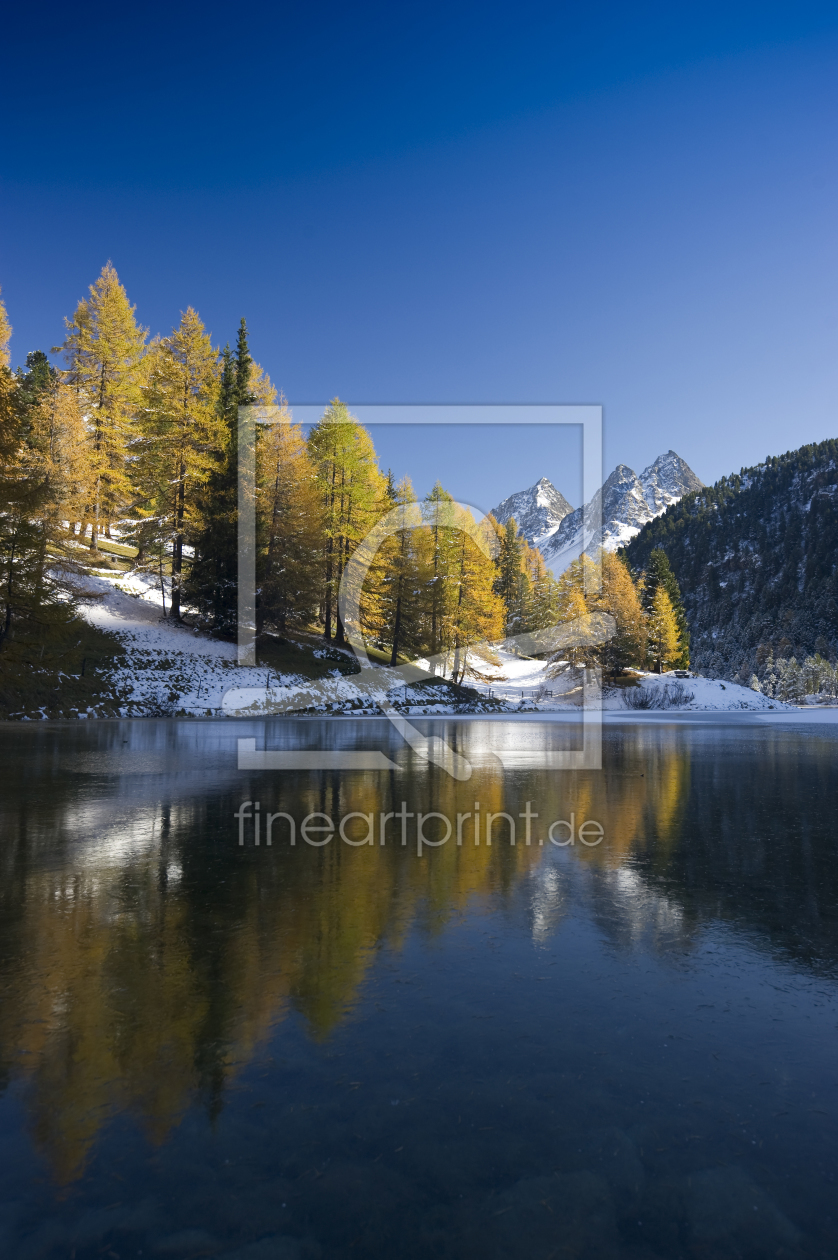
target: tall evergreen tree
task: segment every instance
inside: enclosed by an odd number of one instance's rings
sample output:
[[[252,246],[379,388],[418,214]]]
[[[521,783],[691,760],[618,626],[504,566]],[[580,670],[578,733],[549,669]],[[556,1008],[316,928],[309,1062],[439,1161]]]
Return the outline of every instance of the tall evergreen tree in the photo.
[[[283,419],[269,426],[259,446],[257,484],[259,555],[257,573],[258,588],[257,623],[260,631],[267,622],[284,633],[292,623],[306,625],[315,619],[318,607],[319,590],[312,571],[322,548],[322,500],[317,486],[315,469],[309,455],[301,428],[288,422],[288,412],[282,405]]]
[[[543,556],[538,548],[527,547],[523,560],[527,581],[527,591],[522,632],[533,631],[547,628],[556,624],[558,619],[558,585],[551,571],[547,569]]]
[[[386,509],[385,480],[378,467],[374,447],[369,434],[349,412],[345,404],[335,398],[309,434],[308,449],[316,469],[324,516],[324,539],[321,582],[324,636],[328,640],[332,639],[333,625],[335,643],[345,644],[345,632],[338,606],[340,583],[345,566],[354,551]],[[362,618],[368,622],[376,619],[361,605]]]
[[[651,613],[657,591],[661,586],[666,590],[676,621],[680,646],[679,654],[672,664],[680,668],[689,669],[689,630],[686,615],[679,585],[671,567],[666,551],[660,547],[651,550],[645,575],[643,603],[647,613]]]
[[[10,360],[9,345],[12,333],[12,329],[4,302],[0,296],[0,369],[9,367]]]
[[[526,606],[529,594],[529,579],[524,562],[525,558],[526,541],[520,536],[516,521],[511,517],[501,529],[499,535],[499,545],[496,561],[497,576],[495,582],[495,590],[503,602],[505,610],[505,634],[511,636],[520,633],[524,626]]]
[[[253,360],[249,350],[248,337],[248,331],[245,319],[242,317],[237,335],[235,357],[234,361],[235,365],[234,392],[236,406],[252,405],[256,400],[251,384]]]
[[[237,626],[238,509],[238,406],[265,400],[254,396],[253,383],[255,365],[250,354],[246,321],[242,318],[237,335],[235,353],[227,345],[221,355],[219,386],[216,408],[219,422],[219,441],[210,472],[199,498],[199,512],[202,523],[195,537],[194,559],[186,586],[187,597],[198,608],[201,619],[220,633],[234,634]]]
[[[221,422],[216,410],[219,370],[217,355],[197,313],[190,306],[170,335],[152,346],[140,435],[133,446],[132,479],[139,497],[136,509],[142,520],[136,532],[142,552],[171,557],[171,617],[180,621],[183,596],[184,548],[200,526],[200,489],[209,478],[209,460],[221,442]]]
[[[405,526],[386,540],[380,550],[382,572],[379,600],[380,629],[378,638],[381,647],[390,647],[390,664],[395,666],[401,657],[418,654],[421,613],[420,581],[418,569],[419,558],[413,517],[408,515],[416,500],[414,490],[408,477],[395,484],[392,473],[388,473],[386,497],[388,510],[400,509]]]
[[[648,615],[648,636],[649,652],[653,669],[658,673],[673,666],[680,659],[681,647],[676,614],[665,585],[660,583],[654,593]]]
[[[146,333],[135,321],[135,308],[131,304],[110,260],[94,285],[90,286],[90,297],[80,301],[73,318],[66,320],[67,335],[62,347],[68,366],[68,379],[77,391],[88,415],[92,432],[91,459],[95,471],[93,495],[88,511],[91,527],[90,548],[96,551],[100,529],[106,528],[126,504],[130,491],[127,466],[129,427],[140,405]]]
[[[447,646],[447,634],[455,573],[457,565],[457,547],[453,532],[455,521],[455,510],[453,498],[437,481],[425,498],[423,505],[425,524],[423,535],[423,557],[420,572],[425,595],[425,615],[426,629],[424,637],[429,656],[439,656]]]

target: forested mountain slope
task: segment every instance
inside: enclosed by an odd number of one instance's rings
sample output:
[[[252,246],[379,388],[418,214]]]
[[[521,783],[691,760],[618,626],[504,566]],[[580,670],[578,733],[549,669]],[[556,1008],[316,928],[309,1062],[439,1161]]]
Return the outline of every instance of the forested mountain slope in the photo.
[[[753,672],[761,673],[770,654],[777,658],[803,657],[816,652],[835,660],[838,644],[838,442],[832,439],[775,457],[690,494],[647,525],[624,548],[632,568],[643,570],[654,547],[664,548],[681,588],[692,637],[692,663],[702,672],[745,679]]]

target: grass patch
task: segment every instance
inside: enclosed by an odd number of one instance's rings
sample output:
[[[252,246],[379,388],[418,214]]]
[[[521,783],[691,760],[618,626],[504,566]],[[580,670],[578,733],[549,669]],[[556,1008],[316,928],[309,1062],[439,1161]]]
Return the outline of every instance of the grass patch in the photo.
[[[627,670],[617,675],[609,675],[602,681],[605,687],[618,689],[635,688],[640,685],[640,678],[638,674],[632,671]]]
[[[0,652],[0,719],[20,718],[68,718],[90,711],[93,716],[117,716],[121,704],[107,675],[122,663],[124,648],[115,637],[92,626],[79,615],[57,625],[37,626],[22,622],[15,627],[13,637],[5,641]]]
[[[278,674],[295,674],[307,679],[318,679],[332,676],[337,668],[343,676],[349,676],[360,672],[360,666],[352,653],[332,646],[325,642],[291,635],[284,637],[266,634],[259,637],[256,647],[257,665],[271,670]]]
[[[314,636],[294,636],[281,637],[265,634],[257,642],[257,665],[278,674],[295,675],[312,681],[333,676],[336,668],[346,677],[360,673],[360,666],[350,649],[342,649]],[[396,684],[388,694],[395,709],[402,711],[412,706],[443,704],[450,705],[463,712],[476,709],[481,712],[505,712],[507,707],[504,701],[489,699],[468,685],[458,685],[413,666],[405,694],[402,684]],[[391,653],[368,646],[368,655],[372,662],[389,666]],[[348,701],[337,707],[342,711],[369,707],[369,700],[360,696],[357,701]],[[306,713],[318,711],[304,706],[298,712]]]
[[[97,541],[97,547],[99,551],[124,558],[135,559],[139,550],[135,547],[119,543],[100,537]],[[90,552],[89,542],[85,543],[83,539],[77,537],[73,540],[79,548],[86,550],[95,556],[96,552]]]

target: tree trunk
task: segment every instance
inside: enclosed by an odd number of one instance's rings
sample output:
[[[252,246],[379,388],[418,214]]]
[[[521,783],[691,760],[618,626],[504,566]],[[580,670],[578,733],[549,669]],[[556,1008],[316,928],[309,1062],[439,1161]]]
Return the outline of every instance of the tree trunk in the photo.
[[[345,646],[346,642],[344,626],[340,612],[338,603],[335,614],[336,618],[335,644],[341,646]],[[343,572],[344,562],[345,540],[341,537],[339,540],[338,563],[338,573],[342,576]]]
[[[332,592],[334,553],[334,513],[336,470],[336,461],[332,460],[331,490],[328,505],[329,535],[327,551],[325,595],[324,638],[328,643],[332,637]]]
[[[175,521],[175,535],[172,560],[171,611],[171,617],[177,621],[181,621],[181,579],[183,563],[183,528],[185,505],[185,472],[182,462],[179,469],[179,480],[176,496]]]
[[[401,576],[399,579],[399,592],[396,603],[396,612],[393,633],[392,648],[390,666],[396,666],[397,662],[401,625]]]
[[[329,537],[327,552],[325,594],[324,625],[324,638],[327,642],[331,640],[332,634],[332,597],[333,539]]]
[[[94,551],[98,550],[99,503],[100,492],[99,489],[99,484],[97,483],[96,499],[93,519],[91,523],[91,535],[90,550]]]
[[[0,647],[2,647],[11,635],[12,615],[13,573],[13,568],[15,556],[15,541],[13,537],[8,564],[8,579],[4,621],[2,631],[0,634]]]

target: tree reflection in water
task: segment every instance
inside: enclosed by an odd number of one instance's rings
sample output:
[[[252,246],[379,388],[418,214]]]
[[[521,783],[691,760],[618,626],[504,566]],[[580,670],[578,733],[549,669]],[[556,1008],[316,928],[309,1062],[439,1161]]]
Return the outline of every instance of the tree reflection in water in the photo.
[[[834,741],[787,731],[630,725],[607,732],[604,772],[504,771],[487,755],[468,783],[458,783],[434,767],[413,764],[400,773],[239,774],[231,761],[229,728],[202,740],[200,724],[118,723],[94,730],[5,731],[0,1031],[4,1078],[24,1077],[33,1133],[62,1183],[80,1177],[102,1127],[121,1111],[137,1115],[153,1143],[161,1144],[196,1099],[216,1118],[231,1080],[280,1021],[294,1013],[317,1043],[326,1041],[363,998],[364,982],[380,953],[400,950],[411,931],[442,939],[448,925],[475,909],[503,913],[525,895],[532,935],[538,943],[556,932],[567,912],[583,913],[615,947],[690,950],[702,923],[722,919],[809,967],[832,967],[836,959],[836,869],[829,844],[828,802],[834,798]],[[396,812],[405,799],[409,811],[441,814],[507,812],[516,817],[532,801],[534,840],[557,818],[596,819],[606,834],[599,847],[555,847],[508,843],[500,821],[492,845],[474,845],[469,821],[461,847],[450,841],[417,857],[413,840],[403,848],[393,821],[386,846],[349,847],[336,837],[322,849],[289,844],[284,823],[275,824],[273,847],[239,847],[234,813],[246,798],[292,815]],[[505,737],[502,723],[488,732],[466,727],[448,733],[474,752]],[[742,753],[758,743],[759,775],[742,773]],[[194,755],[176,753],[185,738]]]

